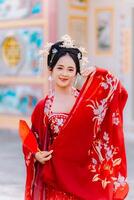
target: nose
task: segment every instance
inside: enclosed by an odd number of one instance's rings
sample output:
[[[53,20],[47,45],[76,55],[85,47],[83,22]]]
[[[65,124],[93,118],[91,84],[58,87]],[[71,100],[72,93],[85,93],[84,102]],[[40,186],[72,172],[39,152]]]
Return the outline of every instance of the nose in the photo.
[[[68,76],[68,71],[65,69],[64,69],[61,74],[61,75],[66,76]]]

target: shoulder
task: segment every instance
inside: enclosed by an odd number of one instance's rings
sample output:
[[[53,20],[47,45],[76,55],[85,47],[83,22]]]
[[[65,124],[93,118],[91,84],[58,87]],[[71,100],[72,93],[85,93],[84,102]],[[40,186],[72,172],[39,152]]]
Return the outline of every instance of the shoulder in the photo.
[[[38,110],[42,109],[45,103],[46,98],[40,100],[39,101],[36,105],[33,111],[34,113],[37,109]]]
[[[31,121],[34,121],[36,118],[41,117],[43,116],[44,112],[44,108],[45,102],[47,97],[45,97],[45,98],[40,100],[36,105],[32,113],[31,117]]]

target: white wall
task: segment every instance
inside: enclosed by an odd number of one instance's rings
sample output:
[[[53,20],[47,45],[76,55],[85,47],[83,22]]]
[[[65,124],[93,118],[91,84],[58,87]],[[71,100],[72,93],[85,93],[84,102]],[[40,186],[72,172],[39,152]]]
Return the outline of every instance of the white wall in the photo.
[[[131,11],[134,6],[134,1],[132,0],[117,0],[110,1],[104,0],[91,0],[90,2],[89,23],[89,57],[91,61],[92,64],[95,64],[109,69],[118,76],[127,90],[129,94],[127,105],[125,109],[125,120],[128,127],[131,128],[134,126],[134,124],[132,120],[132,110],[133,106],[132,93],[133,93],[132,88],[132,56],[130,53],[130,63],[128,71],[123,73],[121,61],[123,58],[123,47],[121,41],[121,35],[123,30],[126,29],[131,35],[132,27],[132,15]],[[113,8],[114,12],[114,24],[113,29],[114,27],[113,38],[114,38],[113,43],[114,48],[113,49],[113,54],[110,56],[96,56],[95,51],[95,9],[98,8],[106,8],[109,7]],[[130,48],[132,48],[132,38],[130,38]],[[133,52],[129,49],[131,54]]]
[[[68,9],[68,1],[66,0],[57,0],[59,1],[58,6],[58,35],[57,33],[58,40],[62,35],[67,34],[67,32],[68,26],[67,28],[68,14],[69,10]]]
[[[89,0],[89,12],[87,13],[89,21],[88,28],[88,35],[89,59],[91,62],[91,64],[103,67],[111,70],[120,79],[127,90],[129,94],[129,98],[125,110],[125,120],[128,128],[134,128],[134,123],[132,119],[133,102],[132,97],[133,92],[132,83],[133,85],[132,79],[132,75],[134,75],[132,62],[132,52],[130,48],[132,48],[132,38],[130,38],[130,45],[129,49],[130,53],[129,57],[130,61],[127,72],[122,71],[122,66],[121,62],[122,58],[123,60],[124,48],[121,41],[122,40],[121,36],[123,30],[127,30],[131,35],[132,29],[132,9],[134,6],[134,0]],[[113,8],[114,12],[113,35],[113,51],[112,55],[108,56],[100,56],[96,55],[95,50],[95,9],[98,8],[106,8],[109,7]],[[71,14],[81,15],[85,14],[78,11],[70,11],[68,5],[68,0],[58,0],[59,2],[58,21],[58,38],[62,35],[67,33],[68,29],[68,16]]]

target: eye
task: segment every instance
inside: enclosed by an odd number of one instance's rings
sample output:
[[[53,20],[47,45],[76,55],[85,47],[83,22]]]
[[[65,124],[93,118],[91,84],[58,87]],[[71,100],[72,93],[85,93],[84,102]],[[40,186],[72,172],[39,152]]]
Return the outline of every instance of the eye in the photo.
[[[70,67],[69,66],[68,71],[72,72],[76,70],[72,67]]]
[[[64,68],[60,67],[57,67],[57,69],[62,70]]]
[[[73,69],[69,69],[70,72],[71,70],[71,72],[75,70]]]

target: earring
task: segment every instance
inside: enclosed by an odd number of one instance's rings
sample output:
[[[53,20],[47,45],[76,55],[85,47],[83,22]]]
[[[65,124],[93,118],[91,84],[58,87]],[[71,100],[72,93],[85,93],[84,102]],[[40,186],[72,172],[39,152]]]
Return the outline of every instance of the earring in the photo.
[[[78,80],[78,76],[76,76],[76,78],[74,82],[74,87],[78,86],[77,85]]]
[[[53,95],[54,89],[53,84],[53,80],[51,75],[49,75],[48,80],[48,84],[49,94],[52,95]]]

